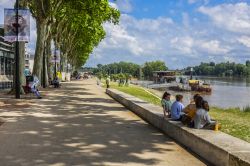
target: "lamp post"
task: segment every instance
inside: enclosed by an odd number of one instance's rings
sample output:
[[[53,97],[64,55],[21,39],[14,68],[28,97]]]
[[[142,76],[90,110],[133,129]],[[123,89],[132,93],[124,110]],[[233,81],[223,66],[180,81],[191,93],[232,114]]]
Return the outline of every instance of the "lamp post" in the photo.
[[[56,77],[56,67],[57,69],[56,63],[57,57],[56,53],[56,49],[55,47],[54,56],[54,63],[55,61],[54,66],[54,80]]]
[[[43,88],[46,88],[46,78],[45,80],[46,74],[46,69],[45,71],[46,66],[46,62],[45,51],[43,53],[43,71],[42,69],[43,73],[43,77],[41,78],[43,78],[42,85],[43,83]]]
[[[191,66],[190,73],[190,78],[192,81],[193,75],[193,68]]]
[[[15,55],[15,69],[16,67],[15,74],[15,95],[16,99],[20,99],[20,80],[19,65],[19,60],[20,62],[19,55],[19,48],[18,33],[19,33],[18,31],[18,27],[19,23],[18,18],[19,2],[19,0],[16,0],[16,40]]]

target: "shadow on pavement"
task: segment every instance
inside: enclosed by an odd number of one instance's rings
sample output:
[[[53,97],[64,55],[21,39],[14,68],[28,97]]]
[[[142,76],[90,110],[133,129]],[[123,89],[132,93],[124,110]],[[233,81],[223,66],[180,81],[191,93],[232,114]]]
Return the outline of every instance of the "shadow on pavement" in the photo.
[[[11,106],[5,107],[0,107],[0,117],[3,117],[7,122],[0,126],[0,142],[1,146],[0,153],[0,160],[3,165],[33,165],[84,165],[93,166],[100,165],[120,165],[128,163],[132,165],[157,165],[161,159],[149,154],[156,153],[162,154],[168,152],[170,156],[175,151],[174,142],[163,135],[149,125],[137,118],[126,118],[127,110],[108,97],[98,96],[102,94],[93,91],[83,87],[82,82],[75,82],[72,84],[64,84],[62,89],[50,89],[43,92],[47,96],[41,100],[31,100],[29,104],[11,109]],[[168,148],[159,146],[159,142],[170,146]]]

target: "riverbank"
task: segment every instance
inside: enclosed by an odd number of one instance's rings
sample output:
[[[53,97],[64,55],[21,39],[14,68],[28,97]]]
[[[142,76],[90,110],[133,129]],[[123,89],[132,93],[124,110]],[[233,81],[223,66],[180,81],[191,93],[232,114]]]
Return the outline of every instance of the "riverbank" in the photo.
[[[210,83],[210,85],[212,89],[212,93],[204,93],[202,94],[203,98],[213,105],[213,106],[225,109],[230,108],[234,108],[238,107],[242,109],[250,104],[249,102],[250,94],[250,82],[245,80],[238,80],[222,78],[200,77],[197,78],[200,80]],[[161,94],[160,96],[162,96],[163,92],[166,90],[174,96],[180,92],[170,90],[166,87],[172,86],[171,84],[153,84],[153,82],[145,81],[141,81],[133,80],[133,84],[134,83],[146,88],[153,88]],[[183,96],[183,102],[184,104],[188,104],[193,96],[196,92],[190,92],[186,91],[188,92],[181,92]],[[177,84],[173,82],[173,85]]]
[[[222,131],[226,133],[239,138],[248,142],[250,142],[250,112],[243,112],[239,109],[235,108],[236,109],[221,109],[223,108],[212,107],[210,111],[210,116],[211,114],[212,118],[218,120],[220,124],[221,123],[222,127],[221,131]],[[136,85],[124,86],[118,86],[118,84],[117,83],[111,82],[111,88],[113,88],[119,90],[123,92],[139,98],[146,101],[156,105],[160,105],[160,97],[157,97],[157,94],[150,90]]]

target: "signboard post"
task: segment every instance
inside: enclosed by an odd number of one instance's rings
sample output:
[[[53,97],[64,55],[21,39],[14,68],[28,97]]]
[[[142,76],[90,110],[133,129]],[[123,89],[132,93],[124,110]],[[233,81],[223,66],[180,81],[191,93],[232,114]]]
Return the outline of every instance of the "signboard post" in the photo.
[[[16,0],[16,24],[15,22],[16,28],[13,29],[16,29],[16,57],[15,55],[16,63],[15,61],[16,67],[16,75],[15,86],[15,90],[16,94],[15,92],[16,99],[20,99],[20,82],[19,67],[20,58],[19,57],[19,48],[18,35],[19,33],[18,24],[19,26],[18,22],[19,24],[18,20],[19,22],[18,18],[19,2],[20,1]]]
[[[51,57],[51,62],[54,63],[54,78],[56,78],[57,74],[56,75],[57,71],[57,63],[60,63],[60,51],[55,49],[54,51],[54,55],[52,56]]]
[[[20,63],[19,50],[19,41],[29,41],[30,31],[30,15],[29,10],[19,10],[19,0],[16,0],[16,8],[14,9],[4,9],[4,37],[5,41],[14,42],[16,43],[15,48],[15,97],[20,100],[20,74],[19,67]]]

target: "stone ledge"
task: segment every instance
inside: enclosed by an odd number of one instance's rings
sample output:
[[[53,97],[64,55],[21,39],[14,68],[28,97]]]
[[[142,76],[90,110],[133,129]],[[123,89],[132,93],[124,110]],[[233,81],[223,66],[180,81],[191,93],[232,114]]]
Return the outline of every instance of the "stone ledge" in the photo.
[[[137,98],[127,94],[114,89],[107,89],[105,92],[117,101],[132,111],[146,121],[162,131],[166,134],[203,158],[212,164],[220,166],[250,166],[250,143],[234,137],[219,131],[205,130],[201,130],[193,129],[183,126],[180,122],[172,121],[163,117],[162,108],[146,102]]]

